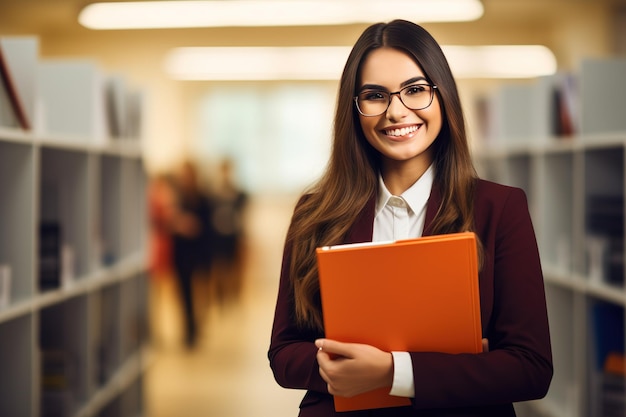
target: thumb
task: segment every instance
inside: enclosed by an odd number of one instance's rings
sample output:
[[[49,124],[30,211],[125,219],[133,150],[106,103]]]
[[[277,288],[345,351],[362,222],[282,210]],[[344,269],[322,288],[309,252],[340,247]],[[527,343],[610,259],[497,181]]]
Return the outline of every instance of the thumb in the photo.
[[[333,354],[345,357],[352,357],[352,350],[349,343],[344,343],[329,339],[318,339],[315,343],[319,350],[323,351],[327,353]]]

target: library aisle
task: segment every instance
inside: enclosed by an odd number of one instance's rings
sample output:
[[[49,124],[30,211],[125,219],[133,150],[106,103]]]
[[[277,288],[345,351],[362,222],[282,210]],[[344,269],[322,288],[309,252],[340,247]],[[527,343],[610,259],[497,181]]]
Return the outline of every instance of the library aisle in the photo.
[[[288,417],[297,415],[299,402],[304,392],[283,389],[274,381],[267,359],[267,355],[284,238],[295,200],[291,198],[265,198],[251,198],[247,212],[245,248],[242,266],[242,280],[238,297],[230,302],[219,303],[212,296],[204,302],[201,337],[198,346],[192,350],[187,350],[179,343],[181,330],[173,284],[171,280],[164,280],[157,295],[153,313],[155,346],[152,359],[145,376],[145,401],[147,417],[236,417],[259,416]],[[215,287],[196,289],[206,295]]]

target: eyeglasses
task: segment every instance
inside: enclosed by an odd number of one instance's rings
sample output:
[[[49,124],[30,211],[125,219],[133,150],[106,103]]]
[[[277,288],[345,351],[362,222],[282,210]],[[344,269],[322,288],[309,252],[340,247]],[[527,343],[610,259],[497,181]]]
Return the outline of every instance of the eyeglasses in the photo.
[[[434,92],[437,86],[428,84],[413,84],[395,92],[389,92],[382,90],[365,90],[361,92],[353,98],[356,104],[357,109],[362,116],[377,116],[385,113],[390,105],[393,95],[397,95],[404,106],[412,110],[421,110],[429,107],[432,103],[434,96]]]

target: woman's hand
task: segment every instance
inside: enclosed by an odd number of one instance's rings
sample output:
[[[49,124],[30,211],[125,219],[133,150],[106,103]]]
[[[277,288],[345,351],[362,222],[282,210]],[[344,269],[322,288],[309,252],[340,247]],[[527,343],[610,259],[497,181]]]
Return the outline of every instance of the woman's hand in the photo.
[[[330,394],[346,397],[350,397],[382,387],[391,387],[393,380],[393,359],[391,354],[369,345],[352,343],[344,343],[327,339],[319,339],[315,343],[318,348],[317,358],[320,374],[326,383]]]
[[[327,339],[319,339],[314,343],[318,348],[317,358],[320,374],[326,383],[330,394],[345,397],[350,397],[382,387],[391,387],[393,380],[393,359],[391,353],[383,351],[370,345],[353,343],[345,343]],[[486,338],[482,340],[483,352],[489,352],[489,342]]]

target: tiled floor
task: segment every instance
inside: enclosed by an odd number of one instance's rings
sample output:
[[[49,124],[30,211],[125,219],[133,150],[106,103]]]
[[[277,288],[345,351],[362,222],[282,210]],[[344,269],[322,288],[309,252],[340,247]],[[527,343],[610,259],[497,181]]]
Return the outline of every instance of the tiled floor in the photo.
[[[281,389],[274,380],[268,365],[267,354],[284,237],[294,202],[292,198],[252,200],[248,211],[246,255],[243,262],[242,282],[238,297],[227,303],[219,303],[213,298],[209,298],[203,311],[201,340],[197,348],[190,351],[181,346],[178,308],[175,289],[170,279],[152,287],[156,296],[153,314],[155,337],[154,360],[146,373],[145,384],[146,417],[244,417],[261,416],[284,417],[296,416],[303,391]],[[197,288],[200,293],[210,294],[215,292],[215,288]]]

